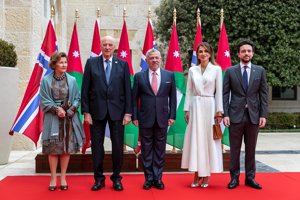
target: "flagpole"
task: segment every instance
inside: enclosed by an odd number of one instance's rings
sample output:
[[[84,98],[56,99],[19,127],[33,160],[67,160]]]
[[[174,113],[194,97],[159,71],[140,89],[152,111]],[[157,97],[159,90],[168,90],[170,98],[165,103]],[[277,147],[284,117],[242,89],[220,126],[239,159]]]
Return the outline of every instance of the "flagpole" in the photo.
[[[220,13],[220,31],[222,28],[222,26],[224,18],[224,12],[223,8],[221,8]]]
[[[75,21],[77,24],[79,17],[80,19],[79,15],[79,11],[77,7],[75,10]]]
[[[174,8],[173,13],[173,25],[177,26],[176,25],[176,21],[177,17],[176,15],[177,13],[176,8]],[[177,153],[177,151],[174,145],[171,152],[172,153]],[[173,144],[175,144],[175,134],[173,134]]]
[[[55,27],[54,20],[55,14],[55,10],[54,5],[51,5],[51,8],[50,19],[53,25],[54,30],[54,32],[56,28]]]
[[[201,23],[200,10],[198,7],[197,12],[197,23],[201,24],[199,25],[202,26]]]
[[[97,18],[99,19],[101,16],[100,8],[97,8]]]

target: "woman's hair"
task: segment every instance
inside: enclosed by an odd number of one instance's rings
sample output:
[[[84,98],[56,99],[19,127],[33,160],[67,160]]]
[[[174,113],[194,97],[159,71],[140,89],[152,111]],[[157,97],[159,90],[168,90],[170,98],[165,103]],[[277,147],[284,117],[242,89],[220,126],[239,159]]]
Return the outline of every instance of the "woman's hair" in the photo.
[[[199,58],[198,60],[198,51],[200,47],[203,47],[208,50],[208,52],[210,55],[210,59],[209,59],[212,64],[217,65],[214,57],[214,52],[212,46],[207,42],[203,42],[199,44],[196,51],[197,59],[197,64],[198,66],[201,62]]]
[[[65,58],[68,60],[67,54],[64,52],[56,52],[52,54],[50,59],[49,68],[52,68],[50,69],[55,70],[55,67],[57,63],[58,61],[59,63],[60,59],[64,57]]]

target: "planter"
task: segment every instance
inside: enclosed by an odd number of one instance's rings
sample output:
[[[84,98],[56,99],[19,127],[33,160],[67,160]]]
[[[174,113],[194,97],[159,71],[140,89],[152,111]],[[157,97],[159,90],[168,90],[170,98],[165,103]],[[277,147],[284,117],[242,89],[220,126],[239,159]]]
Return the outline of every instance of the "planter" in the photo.
[[[18,88],[18,69],[10,67],[0,67],[0,92],[1,96],[0,101],[0,109],[1,113],[0,120],[0,138],[1,136],[0,145],[0,165],[7,164],[9,157],[11,149],[12,140],[12,136],[8,134],[16,115],[17,111]]]

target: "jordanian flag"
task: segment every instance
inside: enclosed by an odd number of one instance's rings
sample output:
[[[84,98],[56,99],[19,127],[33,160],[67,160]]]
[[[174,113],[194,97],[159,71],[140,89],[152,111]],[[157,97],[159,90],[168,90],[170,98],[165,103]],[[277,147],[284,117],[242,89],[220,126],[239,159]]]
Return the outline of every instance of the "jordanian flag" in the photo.
[[[124,20],[121,36],[118,49],[117,57],[127,61],[129,69],[131,82],[131,87],[133,84],[133,74],[134,76],[131,58],[129,43],[127,29],[126,25],[126,21]],[[129,123],[129,124],[125,126],[124,133],[124,143],[128,146],[134,149],[135,147],[136,149],[138,138],[138,127],[135,126],[131,123]]]
[[[216,58],[216,62],[220,65],[222,69],[223,75],[224,77],[225,72],[231,65],[230,51],[228,41],[228,39],[224,23],[222,23],[222,27],[221,28],[219,41],[218,45],[218,49]],[[223,136],[222,143],[228,146],[229,146],[229,133],[228,128],[223,125],[223,123],[221,123],[221,125],[223,132]]]
[[[176,28],[176,24],[174,22],[173,26],[171,38],[170,40],[168,52],[165,67],[165,69],[174,72],[176,84],[177,92],[177,107],[176,118],[175,122],[173,126],[169,127],[167,138],[167,143],[177,148],[182,149],[183,145],[184,136],[186,127],[186,123],[184,119],[184,113],[183,109],[185,98],[185,94],[186,90],[184,74],[183,73],[182,64],[180,56],[180,52],[179,48],[177,32]]]
[[[77,30],[76,26],[76,22],[75,21],[73,31],[70,44],[68,55],[68,65],[67,72],[74,77],[75,77],[79,90],[80,92],[81,90],[82,82],[83,72],[80,54],[80,52],[78,40]],[[80,109],[82,109],[79,106],[79,113],[81,113]],[[81,120],[82,119],[82,115],[80,115]]]

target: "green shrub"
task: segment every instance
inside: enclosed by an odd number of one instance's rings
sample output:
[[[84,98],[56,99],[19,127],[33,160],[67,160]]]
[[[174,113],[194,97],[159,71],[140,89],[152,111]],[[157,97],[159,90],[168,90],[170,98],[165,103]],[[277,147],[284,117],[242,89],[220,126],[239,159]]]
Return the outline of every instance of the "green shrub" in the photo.
[[[267,121],[266,129],[291,129],[296,128],[300,127],[300,117],[299,113],[269,113],[269,115]],[[295,126],[296,124],[296,127]]]
[[[12,44],[7,42],[7,41],[0,39],[0,66],[11,67],[15,67],[17,64],[17,55],[15,50],[15,46]]]

